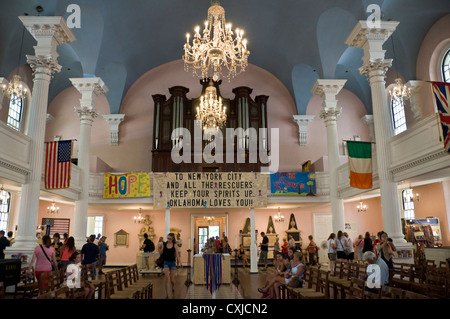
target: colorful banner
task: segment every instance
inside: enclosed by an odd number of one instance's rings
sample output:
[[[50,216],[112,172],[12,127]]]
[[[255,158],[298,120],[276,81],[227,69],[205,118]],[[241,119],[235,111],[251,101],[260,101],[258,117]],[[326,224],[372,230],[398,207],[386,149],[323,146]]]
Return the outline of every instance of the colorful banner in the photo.
[[[104,187],[103,198],[126,198],[147,197],[151,197],[150,190],[150,173],[140,173],[115,174],[111,174],[107,173],[104,174]]]
[[[313,172],[280,172],[271,174],[270,182],[271,184],[271,195],[311,196],[315,196],[316,192],[315,173]]]
[[[263,207],[267,207],[267,175],[256,173],[219,172],[209,173],[183,173],[154,173],[153,188],[154,209],[175,208],[236,208],[245,207],[250,208]]]

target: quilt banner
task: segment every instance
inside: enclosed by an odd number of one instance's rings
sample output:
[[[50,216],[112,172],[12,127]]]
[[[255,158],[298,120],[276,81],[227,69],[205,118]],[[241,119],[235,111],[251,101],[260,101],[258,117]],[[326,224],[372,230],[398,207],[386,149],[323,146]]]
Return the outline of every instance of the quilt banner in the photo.
[[[150,197],[150,173],[146,173],[138,172],[139,173],[116,174],[104,173],[104,185],[103,198],[129,198]]]
[[[209,173],[205,172],[201,173],[193,173],[184,172],[180,173],[154,173],[153,184],[153,200],[155,209],[172,208],[235,208],[246,207],[250,208],[263,207],[267,207],[267,175],[258,173],[219,172]]]
[[[271,174],[270,182],[271,184],[271,195],[307,196],[315,196],[316,192],[315,172],[280,172]]]

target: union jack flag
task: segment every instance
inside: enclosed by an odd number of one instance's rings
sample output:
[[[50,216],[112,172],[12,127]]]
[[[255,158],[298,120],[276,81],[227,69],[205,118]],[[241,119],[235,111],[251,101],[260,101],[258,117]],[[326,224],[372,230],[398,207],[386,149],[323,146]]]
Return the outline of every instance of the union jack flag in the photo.
[[[450,83],[440,82],[431,82],[432,84],[433,91],[435,98],[443,133],[444,141],[444,147],[446,151],[450,154],[450,95]]]

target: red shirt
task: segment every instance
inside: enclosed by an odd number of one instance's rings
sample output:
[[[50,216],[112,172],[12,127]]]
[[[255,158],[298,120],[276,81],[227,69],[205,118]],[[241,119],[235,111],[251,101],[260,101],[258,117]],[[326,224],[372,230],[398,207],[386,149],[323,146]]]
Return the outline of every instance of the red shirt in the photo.
[[[282,253],[288,253],[288,251],[289,243],[285,241],[283,244],[282,249]]]

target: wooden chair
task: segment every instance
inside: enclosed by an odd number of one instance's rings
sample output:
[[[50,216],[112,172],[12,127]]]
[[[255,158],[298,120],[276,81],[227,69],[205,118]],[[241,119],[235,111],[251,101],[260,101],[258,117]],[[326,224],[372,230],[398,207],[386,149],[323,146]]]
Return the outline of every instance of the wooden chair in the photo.
[[[364,294],[366,286],[366,282],[363,280],[356,277],[354,277],[350,279],[350,283],[351,283],[347,294],[346,295],[346,299],[364,299],[365,294]]]
[[[299,299],[300,297],[300,292],[304,292],[308,291],[312,292],[317,291],[317,283],[319,272],[319,268],[307,266],[304,273],[303,277],[306,283],[303,287],[293,288],[285,286],[286,285],[282,286],[286,291],[286,298],[289,299]]]
[[[51,290],[45,293],[37,295],[37,299],[74,299],[74,296],[72,291],[67,287],[63,287],[55,290]]]
[[[329,297],[329,283],[328,281],[329,275],[328,271],[323,270],[319,270],[317,284],[317,290],[315,291],[302,291],[299,293],[300,299],[328,299]]]
[[[381,289],[381,299],[404,299],[404,296],[405,290],[403,290],[403,289],[390,286],[382,286]]]
[[[106,299],[110,299],[117,291],[119,291],[120,284],[119,277],[119,272],[116,270],[112,271],[110,271],[106,273],[105,278],[105,297]]]
[[[416,293],[412,291],[405,290],[404,293],[404,299],[431,299],[427,296],[422,294]]]
[[[394,264],[394,268],[390,269],[389,272],[389,284],[390,286],[399,288],[409,290],[411,286],[412,270],[412,265],[410,264]]]
[[[440,299],[447,298],[447,291],[448,291],[447,287],[448,281],[446,277],[445,276],[429,273],[427,274],[426,283],[427,291],[426,295],[431,298]]]
[[[29,298],[33,298],[35,294],[36,293],[37,293],[39,289],[39,285],[34,275],[33,273],[33,275],[29,277],[29,267],[21,268],[20,282],[15,285],[14,299],[16,299],[18,294],[19,293],[23,293],[23,298],[25,298],[28,294]]]
[[[338,298],[338,290],[339,286],[338,282],[342,280],[344,276],[345,271],[347,271],[348,263],[340,262],[336,261],[335,268],[335,276],[329,276],[329,280],[330,290],[333,291],[333,298],[336,299]]]
[[[60,287],[62,283],[60,270],[56,270],[54,271],[46,272],[40,274],[39,287],[39,294],[41,294],[46,293],[50,291],[54,291]]]
[[[97,292],[98,299],[102,299],[102,297],[104,293],[105,286],[105,282],[106,280],[104,275],[96,275],[94,267],[94,264],[87,264],[89,265],[84,265],[85,273],[85,279],[91,283],[94,287]]]

